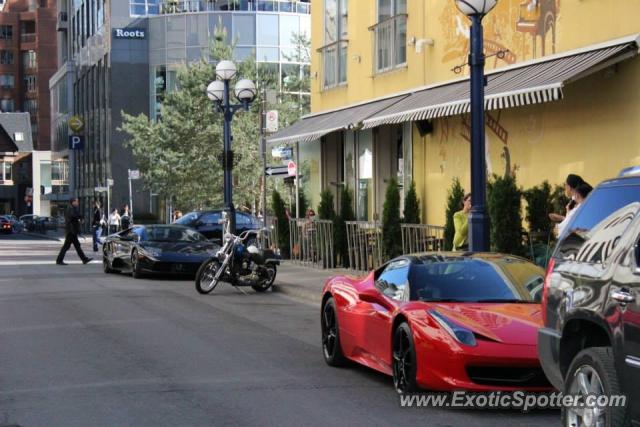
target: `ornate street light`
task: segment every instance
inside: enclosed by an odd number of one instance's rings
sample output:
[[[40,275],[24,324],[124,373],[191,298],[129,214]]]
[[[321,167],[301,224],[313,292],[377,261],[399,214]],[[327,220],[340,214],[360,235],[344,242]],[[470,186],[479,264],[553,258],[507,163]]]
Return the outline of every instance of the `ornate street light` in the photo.
[[[489,219],[486,210],[486,166],[484,118],[484,89],[485,83],[484,70],[485,58],[483,44],[482,18],[496,6],[497,0],[455,0],[456,7],[471,20],[470,37],[470,52],[468,61],[470,68],[471,102],[471,182],[472,206],[469,218],[469,247],[471,251],[488,251],[490,247],[489,242]]]
[[[207,87],[206,92],[209,99],[213,102],[216,109],[223,114],[224,118],[223,134],[224,138],[224,147],[222,161],[224,172],[224,198],[225,210],[229,213],[230,229],[231,233],[235,233],[235,208],[232,201],[232,186],[233,152],[231,149],[231,123],[234,113],[240,109],[249,110],[249,104],[255,100],[257,92],[255,85],[251,80],[245,79],[241,79],[235,84],[234,91],[235,98],[241,103],[237,104],[231,104],[230,95],[230,81],[236,76],[237,70],[236,65],[231,61],[224,60],[219,62],[216,67],[216,75],[218,80],[212,81]]]

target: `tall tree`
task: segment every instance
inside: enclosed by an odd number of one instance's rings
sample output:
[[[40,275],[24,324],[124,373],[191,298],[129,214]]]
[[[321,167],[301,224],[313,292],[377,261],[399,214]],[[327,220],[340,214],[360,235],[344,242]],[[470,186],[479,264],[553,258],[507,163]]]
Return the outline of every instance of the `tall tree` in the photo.
[[[404,202],[404,206],[403,215],[404,215],[403,222],[409,224],[420,224],[420,213],[419,200],[417,196],[416,188],[414,180],[412,181],[409,189],[406,195]]]

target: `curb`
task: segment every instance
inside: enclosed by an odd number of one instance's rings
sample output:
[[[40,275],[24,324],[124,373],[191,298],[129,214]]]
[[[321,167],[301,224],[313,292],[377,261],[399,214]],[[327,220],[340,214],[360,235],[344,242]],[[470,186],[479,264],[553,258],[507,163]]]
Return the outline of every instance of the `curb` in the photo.
[[[317,291],[298,285],[294,285],[285,283],[275,283],[272,287],[273,292],[275,292],[283,294],[298,300],[302,300],[302,302],[316,306],[320,306],[322,298],[321,294],[321,290]]]

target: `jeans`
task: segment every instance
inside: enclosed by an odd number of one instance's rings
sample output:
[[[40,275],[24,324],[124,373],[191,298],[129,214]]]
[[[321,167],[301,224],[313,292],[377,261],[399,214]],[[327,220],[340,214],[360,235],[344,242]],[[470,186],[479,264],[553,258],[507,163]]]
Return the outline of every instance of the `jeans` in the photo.
[[[100,240],[100,236],[102,233],[102,227],[99,225],[95,225],[92,227],[93,247],[94,252],[98,252],[98,245],[101,244]]]

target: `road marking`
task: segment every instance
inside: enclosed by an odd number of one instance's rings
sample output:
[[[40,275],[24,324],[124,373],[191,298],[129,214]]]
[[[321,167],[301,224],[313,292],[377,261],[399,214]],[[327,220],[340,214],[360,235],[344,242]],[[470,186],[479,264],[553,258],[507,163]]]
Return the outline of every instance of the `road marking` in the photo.
[[[24,260],[26,261],[18,260],[13,261],[0,261],[0,266],[11,266],[34,265],[56,265],[56,260]],[[70,261],[65,261],[65,263],[72,265],[81,265],[83,261],[77,260],[72,260]],[[97,265],[95,258],[93,264]]]
[[[24,326],[0,329],[0,335],[18,332],[39,331],[58,329],[81,328],[86,328],[133,323],[144,322],[152,322],[165,320],[161,318],[142,318],[138,319],[129,319],[113,320],[97,322],[74,322],[55,324],[48,324]]]

